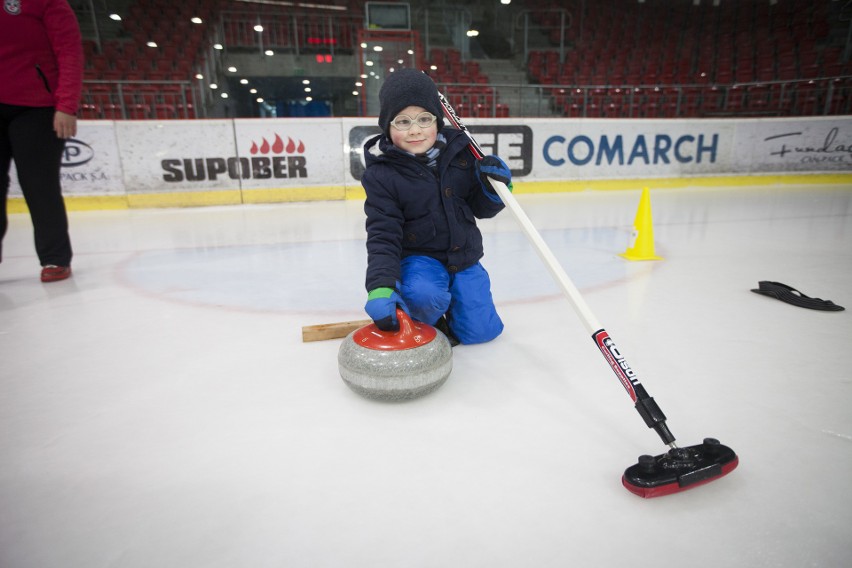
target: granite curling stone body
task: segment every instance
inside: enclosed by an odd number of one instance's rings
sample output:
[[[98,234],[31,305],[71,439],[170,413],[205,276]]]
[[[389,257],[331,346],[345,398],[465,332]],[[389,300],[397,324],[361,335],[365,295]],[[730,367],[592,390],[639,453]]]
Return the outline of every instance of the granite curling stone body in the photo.
[[[431,326],[411,320],[407,314],[398,309],[399,331],[395,332],[380,331],[373,323],[349,334],[341,344],[338,355],[340,375],[346,384],[355,392],[370,399],[390,401],[412,399],[425,395],[441,386],[448,378],[452,368],[452,349],[447,338]]]

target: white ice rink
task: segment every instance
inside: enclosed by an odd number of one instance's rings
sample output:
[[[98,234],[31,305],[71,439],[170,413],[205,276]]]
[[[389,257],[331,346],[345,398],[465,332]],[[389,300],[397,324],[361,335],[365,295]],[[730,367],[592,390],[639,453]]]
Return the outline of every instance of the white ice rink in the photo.
[[[655,244],[664,261],[630,262],[617,256],[629,246],[640,190],[518,196],[519,201],[661,408],[681,446],[716,437],[740,454],[738,470],[704,487],[657,499],[643,500],[622,488],[620,476],[642,454],[659,454],[668,449],[644,423],[509,212],[481,223],[496,302],[507,329],[489,345],[455,347],[450,380],[429,396],[405,403],[379,403],[360,398],[340,380],[336,358],[340,340],[302,344],[301,326],[365,318],[363,213],[360,201],[182,209],[72,212],[73,279],[41,285],[28,215],[11,215],[0,272],[0,568],[337,568],[792,567],[852,567],[852,187],[652,189]],[[749,292],[762,280],[778,281],[848,308],[840,313],[807,310]]]

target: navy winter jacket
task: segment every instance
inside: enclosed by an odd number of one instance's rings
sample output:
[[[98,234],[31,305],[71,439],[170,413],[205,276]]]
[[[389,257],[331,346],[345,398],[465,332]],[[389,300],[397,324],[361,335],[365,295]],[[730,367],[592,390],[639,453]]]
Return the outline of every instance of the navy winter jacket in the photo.
[[[368,140],[364,145],[366,168],[361,181],[366,193],[365,205],[368,261],[365,286],[368,291],[381,287],[394,288],[400,277],[400,263],[402,258],[413,255],[429,256],[441,262],[451,274],[462,271],[478,262],[483,256],[482,236],[474,218],[491,218],[504,208],[503,203],[495,203],[484,194],[477,175],[474,158],[468,147],[467,137],[459,130],[445,127],[441,131],[447,142],[437,161],[437,172],[422,161],[397,148],[383,134]]]

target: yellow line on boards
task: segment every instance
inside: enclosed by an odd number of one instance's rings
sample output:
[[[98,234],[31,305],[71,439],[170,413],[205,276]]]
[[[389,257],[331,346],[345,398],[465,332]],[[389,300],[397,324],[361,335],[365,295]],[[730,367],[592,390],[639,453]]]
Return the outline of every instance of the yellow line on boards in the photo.
[[[111,210],[128,209],[127,195],[116,195],[114,196],[64,196],[67,210]],[[28,209],[24,200],[22,197],[9,197],[7,201],[7,210],[9,214],[22,213],[28,213]]]
[[[129,208],[156,208],[187,207],[241,204],[241,197],[239,188],[231,190],[219,190],[188,192],[148,193],[133,193],[127,195],[128,204]]]
[[[243,189],[242,194],[244,203],[271,203],[305,201],[327,201],[342,200],[346,198],[346,188],[342,186],[316,186],[314,187],[276,188],[270,189]]]

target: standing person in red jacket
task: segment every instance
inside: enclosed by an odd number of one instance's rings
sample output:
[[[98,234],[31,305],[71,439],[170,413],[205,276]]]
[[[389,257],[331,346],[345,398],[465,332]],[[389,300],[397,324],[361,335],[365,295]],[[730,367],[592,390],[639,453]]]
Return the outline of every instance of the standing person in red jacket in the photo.
[[[65,141],[76,134],[77,124],[76,114],[82,87],[83,54],[81,36],[76,16],[66,0],[3,0],[3,7],[0,11],[0,260],[2,260],[2,240],[8,225],[6,205],[9,183],[10,162],[14,159],[19,180],[33,223],[35,246],[42,267],[41,282],[62,280],[70,276],[72,252],[66,210],[61,193],[60,168]]]

